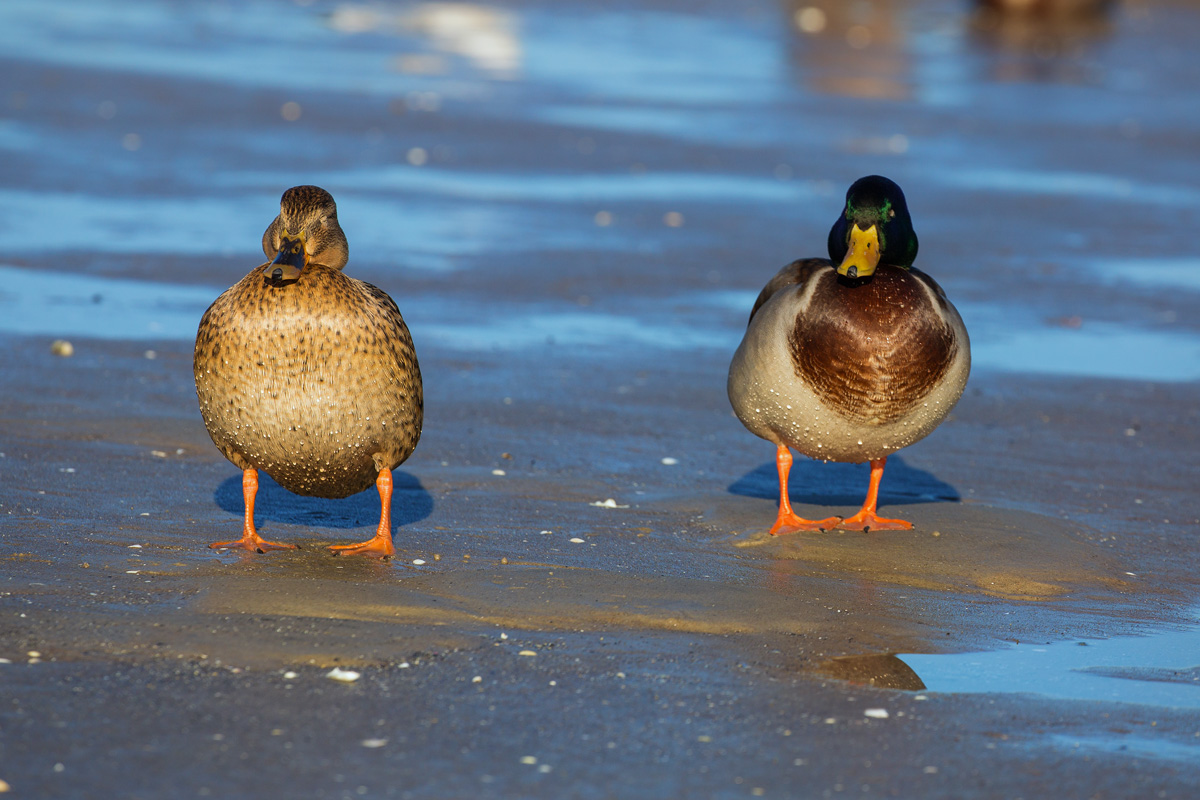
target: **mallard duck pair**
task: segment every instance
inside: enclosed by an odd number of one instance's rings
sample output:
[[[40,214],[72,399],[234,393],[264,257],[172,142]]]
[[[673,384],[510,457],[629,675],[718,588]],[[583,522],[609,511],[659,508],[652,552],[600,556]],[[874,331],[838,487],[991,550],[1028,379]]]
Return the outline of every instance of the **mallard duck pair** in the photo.
[[[812,258],[790,263],[767,284],[752,310],[748,329],[729,370],[728,391],[735,412],[751,432],[776,444],[780,489],[780,513],[771,531],[837,528],[860,530],[910,528],[910,523],[876,516],[878,489],[888,455],[924,437],[943,420],[963,391],[970,365],[969,341],[959,315],[933,280],[912,266],[918,246],[902,191],[888,179],[872,175],[854,183],[827,242],[832,261]],[[280,213],[263,235],[265,262],[220,296],[201,318],[193,367],[205,427],[221,452],[242,471],[245,514],[242,538],[210,546],[261,551],[295,546],[266,541],[255,530],[253,513],[260,468],[293,493],[322,497],[344,497],[377,485],[381,501],[380,523],[373,538],[358,544],[333,546],[335,553],[388,557],[394,553],[390,522],[392,471],[412,453],[420,436],[423,417],[422,381],[411,337],[396,303],[379,288],[342,274],[349,248],[328,191],[302,185],[283,193]],[[786,478],[792,462],[789,446],[815,459],[871,463],[870,487],[861,511],[848,519],[801,520],[790,508]]]

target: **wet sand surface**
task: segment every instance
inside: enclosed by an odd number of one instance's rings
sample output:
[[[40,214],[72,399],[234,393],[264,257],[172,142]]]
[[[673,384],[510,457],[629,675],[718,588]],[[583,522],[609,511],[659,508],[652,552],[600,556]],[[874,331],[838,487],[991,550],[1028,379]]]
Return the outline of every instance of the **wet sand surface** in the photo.
[[[1200,9],[1173,3],[1119,4],[1104,18],[1036,24],[976,19],[956,3],[796,4],[296,4],[281,1],[200,8],[169,3],[63,4],[75,16],[16,1],[0,9],[0,253],[0,658],[0,777],[17,797],[1032,797],[1193,797],[1200,789],[1199,634],[1193,636],[1200,555],[1200,331],[1194,227],[1200,216],[1199,118],[1192,91]],[[911,532],[766,535],[778,499],[772,446],[743,429],[725,400],[725,373],[758,289],[784,262],[821,252],[845,185],[875,171],[904,185],[922,246],[918,264],[944,285],[970,329],[976,365],[962,402],[934,434],[889,460],[880,510],[915,522]],[[296,497],[263,476],[256,516],[263,536],[302,548],[263,556],[212,552],[207,543],[237,536],[242,508],[240,473],[217,453],[200,422],[190,368],[195,325],[209,301],[261,261],[257,245],[285,187],[311,181],[333,192],[352,253],[347,271],[390,292],[412,329],[425,381],[426,421],[421,445],[396,474],[394,561],[331,557],[324,546],[368,537],[379,515],[374,491],[338,501]],[[984,662],[951,690],[939,690],[938,653],[1012,654],[1126,642],[1130,656],[1061,668],[1067,688],[986,689],[1007,662]],[[866,489],[867,467],[796,460],[790,490],[800,515],[852,514]],[[1108,700],[1068,688],[1083,673],[1119,687]],[[350,684],[326,677],[333,667],[360,673]],[[70,340],[73,356],[52,355],[52,340]]]

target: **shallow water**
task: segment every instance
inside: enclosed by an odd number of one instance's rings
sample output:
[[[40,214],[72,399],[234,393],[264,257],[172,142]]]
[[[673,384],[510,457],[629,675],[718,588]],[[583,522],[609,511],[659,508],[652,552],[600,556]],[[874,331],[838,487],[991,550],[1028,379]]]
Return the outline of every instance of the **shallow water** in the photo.
[[[1135,636],[1125,636],[1102,640],[1063,641],[1040,644],[1022,643],[991,652],[944,655],[900,654],[900,658],[918,674],[929,692],[950,693],[1024,693],[1059,699],[1130,703],[1179,708],[1200,708],[1200,627]],[[1191,759],[1200,760],[1200,748],[1191,752]]]
[[[419,324],[420,340],[455,350],[517,351],[550,343],[567,347],[646,346],[670,350],[705,349],[732,353],[740,339],[739,313],[753,306],[754,292],[725,292],[707,296],[688,296],[667,302],[670,317],[663,321],[661,309],[637,313],[639,302],[632,303],[634,313],[622,314],[510,304],[501,312],[487,304],[475,310],[436,298],[409,298],[412,310],[406,312],[410,325]],[[29,335],[151,340],[192,340],[202,314],[223,288],[188,286],[0,266],[0,331]],[[1074,328],[1027,319],[1014,326],[1020,315],[1000,306],[967,306],[960,309],[972,337],[973,369],[1157,381],[1188,381],[1200,379],[1200,332],[1180,330],[1144,330],[1103,321]],[[679,311],[691,305],[727,307],[730,324],[714,328],[711,319]],[[1110,268],[1120,278],[1139,273],[1135,262],[1126,269]],[[462,315],[466,310],[472,322],[445,322],[446,317]],[[1151,283],[1172,278],[1150,276]]]

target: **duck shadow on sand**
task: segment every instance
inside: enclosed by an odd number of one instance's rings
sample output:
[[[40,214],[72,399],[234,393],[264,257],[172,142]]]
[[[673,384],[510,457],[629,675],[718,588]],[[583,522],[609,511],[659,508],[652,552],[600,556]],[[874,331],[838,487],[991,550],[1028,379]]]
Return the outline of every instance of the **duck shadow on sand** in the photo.
[[[797,456],[789,476],[789,494],[793,503],[835,506],[860,506],[868,488],[870,471],[868,465],[817,461]],[[900,505],[935,502],[957,502],[962,498],[955,488],[925,471],[911,467],[900,456],[892,455],[888,460],[881,485],[879,500],[880,505]],[[731,494],[766,499],[778,500],[779,489],[776,463],[772,460],[743,475],[727,488]]]
[[[330,499],[297,495],[283,488],[265,473],[259,470],[259,487],[255,503],[255,518],[257,523],[272,522],[316,528],[351,529],[378,525],[380,512],[379,496],[374,487],[344,499]],[[393,474],[392,526],[394,530],[429,517],[434,505],[432,496],[422,485],[417,476],[396,469]],[[221,483],[213,495],[217,505],[224,510],[240,516],[243,512],[242,475],[238,473]]]

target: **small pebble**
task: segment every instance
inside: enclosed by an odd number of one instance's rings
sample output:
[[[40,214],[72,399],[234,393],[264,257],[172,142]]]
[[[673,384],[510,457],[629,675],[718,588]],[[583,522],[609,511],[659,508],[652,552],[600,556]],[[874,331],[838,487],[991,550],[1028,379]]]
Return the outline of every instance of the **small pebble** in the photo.
[[[293,671],[287,671],[283,673],[283,678],[287,680],[292,680],[298,677],[297,673]]]
[[[472,683],[481,683],[482,681],[482,677],[477,675],[477,676],[473,676]]]
[[[552,534],[552,531],[548,530],[541,530],[543,531],[539,531],[540,535],[548,535]]]
[[[493,469],[491,474],[498,476],[502,476],[507,475],[505,471],[501,469]]]
[[[574,537],[569,540],[572,543],[584,543],[585,540],[581,538],[577,537]]]
[[[864,716],[875,719],[885,719],[889,718],[889,714],[887,710],[882,708],[869,708],[864,710]]]
[[[69,357],[73,355],[74,350],[73,346],[69,341],[60,339],[52,342],[50,348],[53,355],[64,357]]]
[[[527,765],[534,765],[537,763],[537,759],[535,756],[531,756],[527,755],[520,758],[520,763]]]
[[[406,669],[411,667],[411,664],[409,662],[405,661],[406,662],[402,662],[398,665],[400,669]]]
[[[384,738],[370,738],[362,740],[361,745],[366,748],[371,748],[371,749],[384,747],[388,743],[388,739]]]
[[[358,672],[351,670],[345,670],[335,667],[326,674],[326,677],[337,681],[350,683],[358,680],[361,676]]]
[[[423,565],[427,562],[426,561],[422,559],[415,559],[411,561],[413,564],[418,566]]]
[[[674,465],[678,464],[678,459],[671,457],[665,457],[661,459],[661,463],[665,465]]]
[[[11,790],[11,786],[4,780],[0,779],[0,793],[7,792]]]
[[[35,650],[31,650],[26,653],[29,658],[40,658],[42,654],[40,651]]]
[[[518,653],[519,656],[533,657],[537,655],[536,651],[528,650],[523,650]]]

